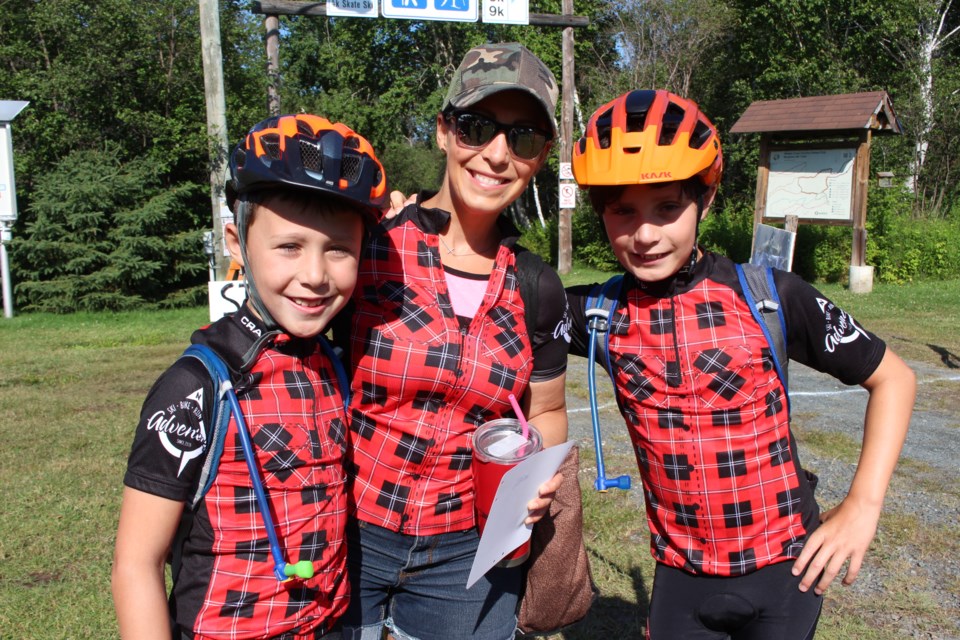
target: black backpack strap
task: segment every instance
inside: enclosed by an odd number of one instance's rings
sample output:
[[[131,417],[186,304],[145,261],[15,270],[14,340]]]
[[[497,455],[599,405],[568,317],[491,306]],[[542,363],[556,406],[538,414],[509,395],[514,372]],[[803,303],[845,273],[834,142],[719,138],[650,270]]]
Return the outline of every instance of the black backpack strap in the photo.
[[[528,333],[532,337],[536,330],[537,312],[539,308],[539,280],[545,265],[543,260],[538,254],[516,245],[515,249],[516,259],[515,268],[519,286],[519,292],[524,304],[524,315]]]
[[[788,365],[789,359],[787,351],[785,322],[778,293],[774,282],[772,268],[748,264],[736,264],[738,277],[746,300],[754,317],[763,331],[771,350],[776,370],[786,391],[788,387]],[[789,395],[787,401],[789,407]]]

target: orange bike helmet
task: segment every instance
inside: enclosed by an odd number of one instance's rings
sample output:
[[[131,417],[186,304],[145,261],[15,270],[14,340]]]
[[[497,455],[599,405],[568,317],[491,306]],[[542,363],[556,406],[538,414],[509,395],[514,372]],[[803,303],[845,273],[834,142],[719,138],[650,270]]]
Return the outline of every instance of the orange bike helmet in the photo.
[[[230,158],[230,176],[226,190],[228,204],[233,211],[236,198],[261,190],[278,187],[289,187],[333,195],[359,206],[377,220],[388,196],[385,172],[370,143],[347,126],[309,113],[271,117],[255,125],[235,149]]]
[[[664,90],[635,90],[621,96],[597,109],[591,117],[584,136],[574,145],[572,162],[574,176],[580,187],[642,184],[683,180],[697,175],[708,188],[719,184],[722,167],[722,156],[716,128],[699,109],[696,103]]]

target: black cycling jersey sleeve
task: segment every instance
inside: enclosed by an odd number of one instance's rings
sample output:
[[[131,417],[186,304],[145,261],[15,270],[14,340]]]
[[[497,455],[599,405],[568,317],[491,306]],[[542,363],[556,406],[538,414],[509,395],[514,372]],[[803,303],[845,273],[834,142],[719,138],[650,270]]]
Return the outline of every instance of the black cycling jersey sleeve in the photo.
[[[553,269],[546,267],[540,272],[538,292],[538,307],[536,311],[536,329],[530,337],[534,356],[534,367],[531,377],[531,382],[541,382],[553,379],[565,372],[567,363],[569,318],[566,296],[560,278]]]
[[[787,345],[789,358],[830,375],[847,385],[862,384],[878,367],[886,350],[886,345],[879,337],[863,328],[850,314],[838,306],[818,290],[795,274],[774,269],[774,277],[784,315],[787,332]]]
[[[186,501],[190,496],[203,464],[213,403],[213,383],[202,363],[194,358],[184,358],[177,361],[160,376],[149,392],[143,404],[124,478],[124,485],[144,492],[173,500]]]

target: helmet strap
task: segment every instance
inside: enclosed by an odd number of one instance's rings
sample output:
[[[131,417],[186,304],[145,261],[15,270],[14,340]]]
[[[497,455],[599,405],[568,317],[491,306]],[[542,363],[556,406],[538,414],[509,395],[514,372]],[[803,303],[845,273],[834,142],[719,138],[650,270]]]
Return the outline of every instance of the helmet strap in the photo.
[[[237,211],[236,220],[240,250],[244,266],[244,277],[247,299],[269,331],[280,329],[278,324],[264,305],[258,292],[251,268],[250,269],[247,251],[247,232],[251,218],[255,210],[256,204],[245,196],[241,196],[237,203]]]

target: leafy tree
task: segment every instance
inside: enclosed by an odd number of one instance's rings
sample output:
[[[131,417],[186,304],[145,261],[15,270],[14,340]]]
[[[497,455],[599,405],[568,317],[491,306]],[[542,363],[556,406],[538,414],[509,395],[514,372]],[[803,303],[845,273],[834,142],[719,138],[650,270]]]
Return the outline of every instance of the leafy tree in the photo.
[[[0,96],[29,100],[31,104],[16,121],[14,139],[20,217],[14,230],[14,238],[29,235],[21,251],[14,251],[13,273],[20,307],[43,308],[51,286],[43,272],[64,267],[40,265],[36,242],[48,242],[63,229],[42,229],[50,223],[51,201],[34,207],[34,199],[52,191],[50,186],[40,189],[51,173],[63,175],[66,160],[95,164],[74,168],[98,185],[113,184],[112,175],[138,176],[149,166],[150,179],[141,181],[170,192],[152,194],[160,198],[141,212],[142,216],[184,207],[190,215],[177,214],[170,220],[186,226],[166,228],[170,237],[191,236],[210,223],[208,158],[197,2],[193,0],[171,0],[161,3],[124,0],[36,2],[27,0],[9,0],[0,4],[0,56],[8,73],[0,74]],[[239,0],[221,1],[221,25],[230,108],[245,130],[254,120],[252,104],[265,105],[258,68],[248,56],[260,54],[255,35],[256,23]],[[205,269],[144,270],[164,279],[137,287],[119,286],[107,297],[74,293],[86,308],[125,306],[141,297],[146,301],[171,300],[171,287],[182,287],[190,300],[192,288],[203,280]],[[111,242],[129,246],[133,255],[150,254],[141,237],[116,238],[117,234],[155,232],[145,223],[123,221],[123,214],[131,212],[132,201],[93,189],[86,207],[111,221]],[[68,270],[74,276],[88,276],[103,266],[93,257],[88,260],[70,259]],[[195,261],[203,259],[201,245],[194,243]],[[35,288],[32,277],[48,283]],[[132,295],[126,303],[112,296]],[[123,212],[109,207],[127,207]]]
[[[119,146],[109,145],[103,150],[77,150],[66,157],[50,172],[36,180],[24,237],[13,244],[15,258],[19,266],[17,291],[23,310],[65,312],[77,310],[122,309],[146,305],[196,303],[203,288],[196,287],[197,277],[205,272],[198,221],[189,203],[197,187],[187,184],[171,188],[162,184],[162,169],[146,158],[121,163]]]

